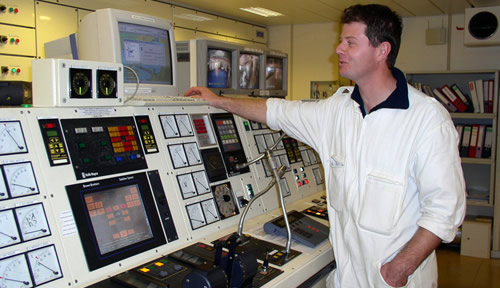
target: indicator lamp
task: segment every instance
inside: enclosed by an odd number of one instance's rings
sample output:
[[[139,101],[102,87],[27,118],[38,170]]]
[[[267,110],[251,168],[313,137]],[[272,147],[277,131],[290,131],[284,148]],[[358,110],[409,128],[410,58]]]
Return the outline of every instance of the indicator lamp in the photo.
[[[12,68],[11,71],[12,73],[16,73],[16,68]]]

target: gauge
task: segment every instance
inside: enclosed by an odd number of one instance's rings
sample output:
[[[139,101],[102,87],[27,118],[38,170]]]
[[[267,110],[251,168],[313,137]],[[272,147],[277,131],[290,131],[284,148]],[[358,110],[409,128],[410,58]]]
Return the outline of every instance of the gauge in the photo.
[[[29,264],[34,280],[35,285],[37,286],[62,277],[62,273],[61,269],[55,249],[54,245],[51,245],[38,249],[30,251],[27,253]]]
[[[308,166],[312,165],[311,161],[309,157],[309,154],[307,150],[301,150],[301,154],[304,165],[304,166]]]
[[[266,148],[267,148],[265,140],[263,135],[256,135],[255,138],[256,143],[257,147],[259,153],[261,153],[265,152]]]
[[[19,254],[8,258],[0,259],[0,287],[5,288],[26,288],[33,287],[27,262],[24,254]]]
[[[188,164],[186,155],[182,144],[175,144],[173,145],[169,145],[168,147],[173,164],[174,168],[179,168],[186,167],[190,164]]]
[[[191,205],[186,206],[187,211],[191,226],[193,230],[203,226],[206,225],[202,210],[201,205],[200,203],[196,203]]]
[[[318,160],[316,154],[313,150],[308,150],[309,157],[311,162],[311,164],[317,164],[318,162]]]
[[[291,192],[287,182],[286,178],[281,178],[279,182],[282,189],[283,195],[283,197],[286,197],[291,195]]]
[[[239,214],[235,204],[231,189],[228,183],[227,183],[216,186],[214,189],[214,196],[220,213],[223,219],[234,215]]]
[[[204,170],[201,171],[193,172],[192,175],[198,194],[203,194],[207,193],[211,191],[210,188],[208,181],[207,176]]]
[[[177,126],[174,115],[159,115],[162,126],[165,138],[173,138],[178,137],[180,136],[178,127]]]
[[[21,232],[21,235],[24,241],[26,241],[50,235],[50,230],[47,221],[44,209],[42,203],[37,203],[37,204],[19,207],[15,209],[16,216],[18,221]]]
[[[0,200],[3,200],[8,198],[9,196],[7,192],[7,187],[5,183],[4,176],[3,178],[3,174],[0,170]]]
[[[92,70],[88,69],[82,69],[70,68],[71,84],[71,98],[92,98],[91,91],[91,86]]]
[[[14,198],[15,197],[25,196],[39,193],[38,187],[36,181],[31,162],[22,162],[18,163],[7,164],[2,166],[4,171],[7,185],[10,192],[10,196]]]
[[[177,175],[177,178],[183,198],[184,199],[190,198],[196,196],[197,194],[194,182],[192,177],[191,174],[184,174],[182,175]]]
[[[194,134],[192,127],[190,122],[189,115],[185,114],[179,114],[175,116],[179,129],[180,135],[183,136],[193,136]]]
[[[0,155],[19,153],[24,153],[28,152],[20,122],[18,121],[0,121]]]
[[[97,74],[98,80],[98,85],[99,91],[98,98],[116,98],[116,79],[117,75],[116,71],[97,70]]]
[[[13,211],[12,209],[0,211],[0,248],[1,248],[22,242],[17,227]]]
[[[207,223],[208,224],[215,222],[219,220],[219,218],[215,204],[214,200],[213,199],[209,199],[202,202],[201,203],[203,210]]]
[[[185,143],[184,145],[188,161],[189,165],[191,166],[201,164],[201,158],[200,156],[198,147],[196,143],[194,142],[190,143]]]

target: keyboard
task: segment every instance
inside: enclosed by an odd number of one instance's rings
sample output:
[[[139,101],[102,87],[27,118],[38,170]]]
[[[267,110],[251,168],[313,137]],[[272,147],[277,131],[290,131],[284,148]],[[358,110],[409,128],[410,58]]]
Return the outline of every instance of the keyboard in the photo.
[[[191,105],[208,105],[208,102],[204,100],[190,97],[178,96],[151,96],[143,95],[137,96],[137,95],[132,98],[124,103],[124,105],[139,106],[171,106],[176,105],[174,106]]]

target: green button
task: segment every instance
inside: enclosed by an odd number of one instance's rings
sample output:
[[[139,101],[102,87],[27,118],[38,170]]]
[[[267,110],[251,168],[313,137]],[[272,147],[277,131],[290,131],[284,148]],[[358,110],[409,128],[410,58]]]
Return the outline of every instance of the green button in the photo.
[[[86,164],[90,163],[90,159],[88,158],[83,158],[82,160],[84,164]]]
[[[107,146],[107,142],[103,140],[102,142],[101,140],[101,146]]]
[[[79,143],[80,150],[81,149],[83,149],[87,147],[85,143]]]

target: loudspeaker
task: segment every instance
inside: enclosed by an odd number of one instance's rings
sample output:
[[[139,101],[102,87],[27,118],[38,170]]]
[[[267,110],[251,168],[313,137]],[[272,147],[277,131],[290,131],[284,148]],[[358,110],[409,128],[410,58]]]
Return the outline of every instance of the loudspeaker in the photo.
[[[465,11],[464,44],[467,46],[489,46],[500,45],[500,31],[499,27],[500,21],[500,6],[495,6],[489,7],[466,8]]]

